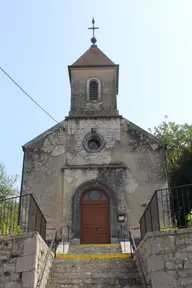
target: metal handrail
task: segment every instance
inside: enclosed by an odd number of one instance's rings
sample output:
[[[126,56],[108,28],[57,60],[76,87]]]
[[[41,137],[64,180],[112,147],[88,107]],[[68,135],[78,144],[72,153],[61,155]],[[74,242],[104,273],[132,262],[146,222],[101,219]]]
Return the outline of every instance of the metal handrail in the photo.
[[[16,234],[22,232],[30,232],[37,231],[45,241],[45,236],[46,226],[47,222],[41,210],[32,194],[27,194],[23,195],[20,195],[8,198],[0,199],[0,235],[9,235]],[[5,223],[5,228],[4,226]]]
[[[137,254],[138,255],[138,259],[140,268],[142,275],[143,281],[144,279],[144,284],[145,288],[150,287],[150,285],[148,284],[143,270],[141,261],[139,255]],[[132,249],[133,247],[134,251],[133,249],[134,252],[137,248],[136,245],[132,232],[131,227],[129,230],[129,234],[131,239],[129,240],[131,240],[130,243],[131,247],[133,245]]]
[[[177,188],[181,188],[192,187],[192,184],[184,184],[186,185],[172,186],[168,187],[155,190],[149,202],[144,210],[143,215],[141,216],[143,216],[148,208],[148,207],[157,193],[162,191],[167,190],[169,191],[170,189],[170,191],[175,189]]]
[[[176,186],[165,188],[160,189],[155,191],[153,195],[145,209],[139,221],[140,224],[141,238],[145,236],[147,232],[161,231],[161,227],[168,228],[184,228],[188,227],[188,222],[186,217],[191,210],[191,203],[190,199],[192,192],[192,184],[185,184],[187,185]]]
[[[21,197],[23,197],[26,196],[24,197],[30,196],[33,200],[36,205],[42,214],[40,207],[39,209],[39,206],[33,195],[34,194],[29,193],[27,194],[23,194],[16,196],[11,197],[3,199],[0,199],[0,202],[2,202],[10,200],[17,199],[15,198],[21,199]],[[43,214],[42,215],[43,217],[46,223],[47,223],[47,222]]]
[[[44,274],[47,264],[51,251],[53,247],[53,245],[55,241],[57,234],[57,228],[56,230],[55,228],[53,237],[51,243],[51,244],[48,250],[47,251],[47,252],[44,263],[42,271],[37,282],[37,284],[36,288],[41,288],[41,284],[43,279]]]
[[[134,250],[136,250],[136,244],[134,238],[132,234],[132,232],[131,227],[129,230],[131,238],[130,244],[131,243],[133,243]]]

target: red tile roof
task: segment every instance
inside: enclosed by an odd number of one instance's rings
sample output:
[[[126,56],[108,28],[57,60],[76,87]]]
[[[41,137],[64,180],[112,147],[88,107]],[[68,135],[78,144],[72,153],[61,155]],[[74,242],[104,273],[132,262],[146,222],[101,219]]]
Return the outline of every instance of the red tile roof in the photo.
[[[96,46],[91,46],[79,59],[72,64],[72,66],[84,66],[89,65],[87,66],[96,65],[115,65],[100,49]]]

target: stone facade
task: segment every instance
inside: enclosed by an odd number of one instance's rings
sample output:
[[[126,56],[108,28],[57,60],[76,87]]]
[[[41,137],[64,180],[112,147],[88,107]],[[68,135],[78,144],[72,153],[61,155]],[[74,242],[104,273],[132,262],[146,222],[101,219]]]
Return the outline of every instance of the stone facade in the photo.
[[[118,115],[116,93],[116,84],[117,86],[116,79],[116,71],[117,67],[98,67],[93,69],[87,68],[74,68],[72,65],[71,72],[71,108],[69,116],[81,117],[79,116],[114,116]],[[101,101],[94,103],[87,101],[87,86],[86,84],[90,77],[90,75],[100,80],[101,82]]]
[[[136,259],[140,258],[145,276],[150,287],[155,288],[171,287],[169,288],[188,288],[192,287],[192,275],[191,271],[192,267],[192,229],[190,228],[171,231],[147,233],[143,240],[141,242],[136,252]]]
[[[38,233],[35,232],[31,233],[27,233],[18,235],[8,236],[0,236],[0,288],[36,288],[37,282],[39,277],[42,270],[48,247],[39,235]],[[44,288],[47,281],[47,279],[52,264],[53,256],[51,255],[48,261],[48,264],[45,271],[42,283],[41,288]]]
[[[112,195],[111,202],[113,209],[111,216],[114,220],[111,229],[115,229],[112,233],[115,238],[118,234],[116,213],[126,213],[126,227],[138,227],[140,218],[146,206],[155,190],[166,186],[166,166],[164,148],[156,139],[144,131],[140,130],[126,119],[114,118],[106,118],[102,119],[69,119],[55,127],[53,131],[49,131],[35,140],[25,146],[24,169],[22,194],[32,193],[34,196],[48,222],[48,228],[72,225],[73,211],[78,219],[79,203],[74,203],[73,198],[77,191],[82,191],[83,184],[96,185],[103,187]],[[85,150],[83,146],[83,139],[91,132],[91,128],[96,129],[98,134],[102,136],[106,144],[103,150],[97,153],[90,153]]]
[[[119,237],[120,226],[117,221],[117,215],[125,213],[125,231],[130,227],[138,227],[140,218],[144,210],[155,190],[167,186],[167,176],[164,144],[156,138],[118,114],[116,105],[118,89],[118,68],[115,64],[95,66],[90,64],[87,68],[90,58],[86,62],[86,66],[82,67],[82,58],[79,67],[73,65],[69,67],[71,84],[71,109],[69,115],[65,120],[31,141],[24,146],[24,159],[22,189],[22,194],[32,193],[40,207],[48,223],[48,228],[58,228],[67,236],[67,225],[70,225],[70,237],[78,238],[80,229],[80,195],[88,188],[102,188],[107,192],[110,198],[110,224],[111,238]],[[86,102],[87,80],[96,76],[101,83],[101,98],[98,102]],[[100,150],[89,152],[87,142],[90,137],[97,137],[100,141]],[[104,62],[106,56],[90,47],[89,55],[93,54]]]

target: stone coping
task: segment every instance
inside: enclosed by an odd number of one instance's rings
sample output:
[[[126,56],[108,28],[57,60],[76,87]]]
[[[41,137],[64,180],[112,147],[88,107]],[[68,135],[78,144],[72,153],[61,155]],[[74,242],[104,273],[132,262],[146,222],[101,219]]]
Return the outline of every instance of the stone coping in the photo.
[[[171,230],[157,231],[151,232],[147,232],[143,239],[140,242],[137,248],[138,250],[139,248],[147,239],[157,237],[172,236],[180,234],[192,234],[192,228],[179,228],[181,229],[175,228],[170,229],[172,228],[169,229]]]
[[[38,237],[39,236],[41,237],[38,232],[34,231],[32,232],[26,232],[19,234],[3,235],[0,236],[0,241],[3,240],[12,240],[13,238],[16,239],[28,238],[31,237],[29,238],[36,236]],[[44,241],[43,238],[42,240]]]
[[[34,232],[25,232],[20,234],[4,235],[0,236],[0,241],[9,241],[15,239],[15,240],[20,239],[32,238],[34,237],[38,238],[47,245],[44,240],[41,236],[37,231],[32,231]]]
[[[118,118],[122,119],[124,117],[121,115],[107,115],[109,116],[105,115],[97,115],[93,116],[89,115],[88,116],[84,115],[80,116],[67,116],[66,115],[65,120],[80,119],[86,119],[86,120],[90,119],[105,118],[105,119]]]
[[[117,168],[128,169],[126,165],[120,164],[116,164],[112,165],[111,164],[107,165],[66,165],[61,168],[62,171],[66,169],[115,169]]]

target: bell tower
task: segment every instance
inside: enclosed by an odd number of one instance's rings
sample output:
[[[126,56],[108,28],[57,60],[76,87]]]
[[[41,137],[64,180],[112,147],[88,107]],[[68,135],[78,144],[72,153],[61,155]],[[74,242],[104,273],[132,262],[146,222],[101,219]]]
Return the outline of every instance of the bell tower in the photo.
[[[119,66],[112,62],[96,45],[95,30],[100,28],[94,26],[95,22],[93,17],[92,24],[93,26],[90,28],[93,32],[93,36],[91,39],[91,45],[89,49],[77,60],[73,64],[68,67],[71,89],[71,108],[69,113],[69,117],[76,117],[117,116],[118,114],[117,105]]]

